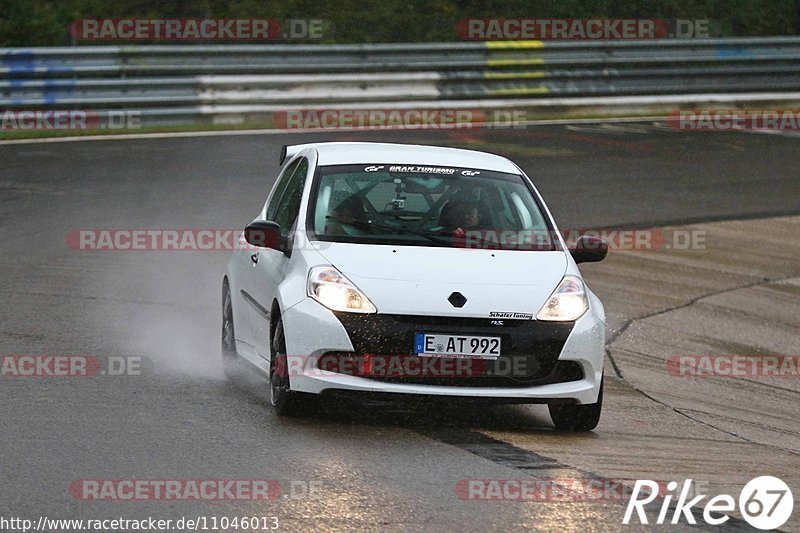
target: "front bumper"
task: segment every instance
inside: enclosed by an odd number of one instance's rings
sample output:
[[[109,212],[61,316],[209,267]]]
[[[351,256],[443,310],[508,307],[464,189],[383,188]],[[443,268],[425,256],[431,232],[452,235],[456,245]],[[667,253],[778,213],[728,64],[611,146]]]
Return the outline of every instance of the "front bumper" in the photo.
[[[492,325],[490,319],[388,315],[366,315],[334,313],[309,298],[283,313],[289,359],[291,389],[302,392],[317,393],[336,391],[352,391],[482,398],[537,403],[548,400],[565,400],[580,403],[595,403],[598,394],[604,354],[605,326],[590,310],[574,323],[550,323],[535,321],[505,321],[503,326]],[[366,377],[322,370],[316,365],[320,359],[331,352],[391,356],[413,357],[413,337],[416,332],[495,336],[501,337],[501,360],[485,362],[484,373],[466,375],[373,375]]]
[[[385,382],[427,385],[491,387],[522,387],[581,379],[583,375],[580,367],[572,368],[571,362],[559,362],[558,358],[574,324],[518,320],[504,320],[502,325],[493,324],[491,319],[397,315],[365,315],[349,313],[334,313],[345,329],[351,341],[356,359],[365,354],[378,354],[377,362],[383,363],[383,370],[369,372],[365,377]],[[413,350],[415,333],[487,336],[500,337],[502,356],[494,360],[469,359],[456,361],[438,358],[418,358]],[[458,369],[455,364],[427,365],[427,371],[422,363],[462,363]],[[330,361],[332,353],[322,357]]]

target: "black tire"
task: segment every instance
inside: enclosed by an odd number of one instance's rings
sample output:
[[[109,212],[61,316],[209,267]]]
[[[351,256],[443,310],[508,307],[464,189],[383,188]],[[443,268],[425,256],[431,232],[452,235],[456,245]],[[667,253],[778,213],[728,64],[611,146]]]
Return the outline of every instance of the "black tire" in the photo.
[[[233,379],[238,376],[238,358],[235,347],[235,338],[234,321],[232,309],[232,300],[228,283],[226,280],[223,284],[222,303],[222,320],[221,343],[221,349],[223,368],[226,378]]]
[[[270,386],[269,395],[270,403],[279,416],[290,416],[295,417],[307,414],[312,402],[309,395],[296,392],[291,390],[285,339],[282,321],[279,319],[275,327],[272,344],[269,381]]]
[[[558,430],[567,431],[585,432],[590,431],[596,428],[599,422],[602,410],[603,396],[603,380],[601,380],[600,390],[597,402],[592,404],[573,405],[565,404],[549,404],[548,406],[551,417],[555,426]]]

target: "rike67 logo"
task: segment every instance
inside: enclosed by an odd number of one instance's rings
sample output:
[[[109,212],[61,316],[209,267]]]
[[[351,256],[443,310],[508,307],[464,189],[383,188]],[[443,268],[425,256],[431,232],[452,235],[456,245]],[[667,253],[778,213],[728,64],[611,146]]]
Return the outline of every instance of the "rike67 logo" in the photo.
[[[635,484],[623,518],[623,524],[629,524],[635,511],[640,524],[648,524],[648,517],[644,507],[662,495],[663,499],[655,524],[677,524],[684,518],[688,524],[697,524],[694,511],[702,512],[702,518],[708,525],[722,525],[731,518],[729,514],[735,510],[737,503],[733,496],[725,494],[715,496],[702,503],[708,496],[701,494],[690,499],[692,480],[686,479],[678,492],[678,484],[675,480],[668,483],[666,496],[659,494],[659,483],[651,480],[637,480]],[[738,508],[743,518],[750,526],[762,530],[771,530],[782,526],[791,516],[793,508],[793,497],[788,485],[778,478],[770,476],[760,476],[749,481],[740,492],[738,499]],[[676,494],[677,502],[671,504]]]

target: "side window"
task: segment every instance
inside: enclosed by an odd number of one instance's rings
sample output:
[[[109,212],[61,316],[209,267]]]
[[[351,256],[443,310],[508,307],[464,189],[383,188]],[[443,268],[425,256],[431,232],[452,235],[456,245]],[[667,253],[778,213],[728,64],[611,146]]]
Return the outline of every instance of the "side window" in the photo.
[[[289,181],[287,186],[272,220],[279,224],[284,234],[288,233],[294,224],[299,214],[303,191],[309,167],[307,159],[302,158],[297,168]]]
[[[281,198],[294,172],[301,160],[298,159],[287,166],[278,178],[278,182],[266,208],[265,219],[268,220],[274,220],[275,213],[279,204]]]

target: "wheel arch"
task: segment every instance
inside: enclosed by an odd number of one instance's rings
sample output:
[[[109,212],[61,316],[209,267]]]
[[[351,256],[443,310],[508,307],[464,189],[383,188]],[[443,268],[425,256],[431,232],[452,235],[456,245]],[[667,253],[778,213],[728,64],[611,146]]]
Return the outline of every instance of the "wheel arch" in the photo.
[[[276,327],[278,323],[281,319],[281,308],[277,298],[273,300],[270,311],[269,344],[271,347],[273,342]]]

